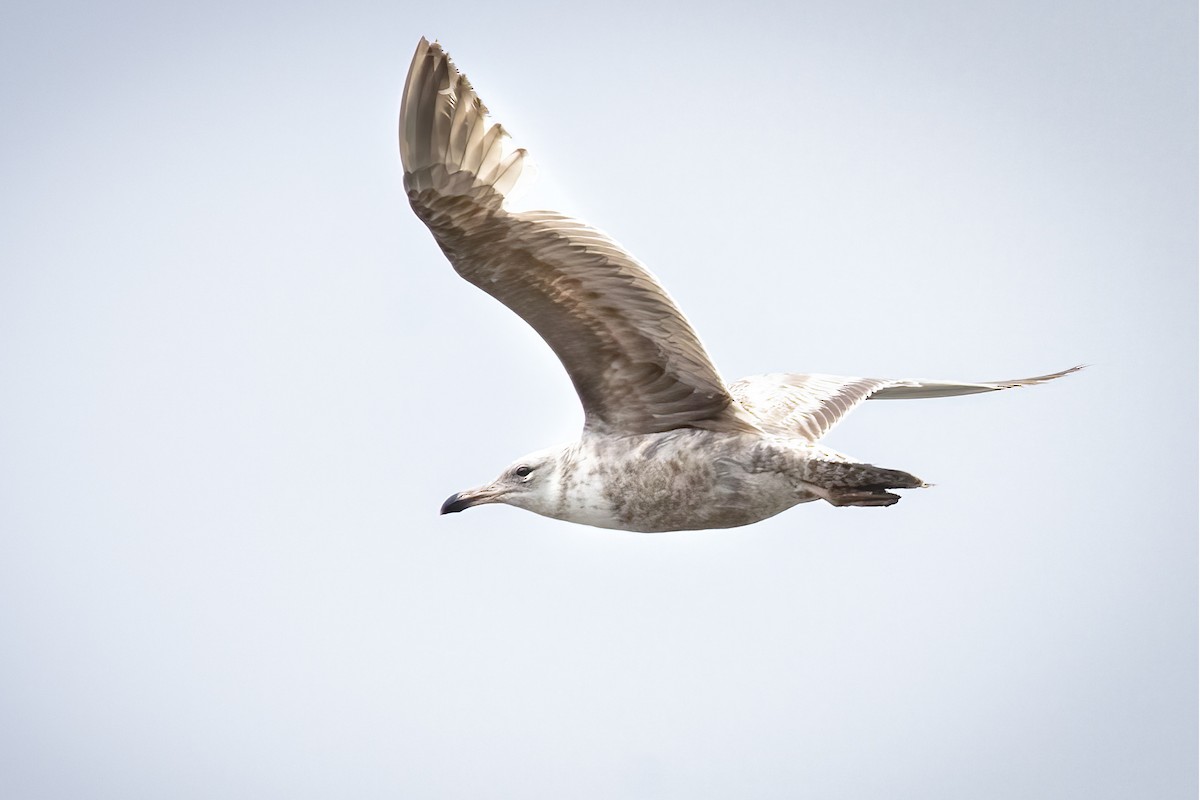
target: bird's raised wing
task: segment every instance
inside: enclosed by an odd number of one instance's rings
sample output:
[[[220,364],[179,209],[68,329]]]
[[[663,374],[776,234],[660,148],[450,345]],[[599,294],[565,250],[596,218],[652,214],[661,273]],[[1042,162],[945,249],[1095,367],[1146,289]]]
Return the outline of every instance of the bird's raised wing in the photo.
[[[1077,366],[1060,372],[1023,379],[978,383],[885,379],[776,373],[748,377],[731,384],[729,390],[739,405],[756,418],[758,426],[766,432],[787,436],[798,436],[814,443],[824,436],[854,408],[866,399],[911,399],[955,396],[994,391],[1043,383],[1082,369]]]
[[[526,151],[509,147],[505,130],[489,120],[488,111],[439,45],[421,40],[410,68],[404,92],[400,121],[400,144],[407,194],[413,209],[430,230],[457,272],[516,312],[542,336],[563,363],[582,402],[589,430],[643,434],[688,426],[720,430],[753,430],[752,424],[733,401],[691,326],[652,275],[609,237],[583,223],[552,212],[511,213],[504,208],[504,198],[521,173]]]

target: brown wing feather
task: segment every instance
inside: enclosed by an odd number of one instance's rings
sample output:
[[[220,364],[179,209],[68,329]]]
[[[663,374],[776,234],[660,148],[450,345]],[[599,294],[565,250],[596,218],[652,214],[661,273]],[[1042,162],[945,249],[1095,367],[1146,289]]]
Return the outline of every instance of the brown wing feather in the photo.
[[[732,399],[691,326],[652,275],[609,237],[582,223],[552,212],[511,213],[503,207],[504,194],[519,174],[524,151],[503,152],[504,129],[489,123],[484,105],[438,45],[422,41],[410,69],[401,116],[401,149],[409,201],[459,274],[515,311],[540,334],[561,360],[581,399],[589,429],[642,434],[689,426],[719,430],[753,430],[753,426]]]

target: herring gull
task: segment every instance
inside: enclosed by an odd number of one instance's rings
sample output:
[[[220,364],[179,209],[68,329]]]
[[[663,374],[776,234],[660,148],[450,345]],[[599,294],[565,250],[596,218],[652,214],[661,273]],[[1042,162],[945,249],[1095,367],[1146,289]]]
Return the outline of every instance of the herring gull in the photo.
[[[551,211],[513,212],[505,202],[525,166],[526,151],[515,148],[440,45],[421,38],[409,70],[400,113],[400,149],[408,200],[459,274],[513,310],[537,331],[562,362],[579,396],[586,419],[578,441],[525,455],[487,485],[452,495],[440,508],[443,515],[486,503],[505,503],[553,518],[605,528],[649,532],[736,527],[763,520],[800,503],[821,499],[835,506],[890,506],[901,498],[890,490],[927,486],[912,474],[857,461],[820,444],[820,439],[860,402],[869,399],[948,397],[1039,384],[1080,369],[1015,380],[973,383],[774,373],[724,383],[688,321],[651,273],[611,238],[582,222]]]

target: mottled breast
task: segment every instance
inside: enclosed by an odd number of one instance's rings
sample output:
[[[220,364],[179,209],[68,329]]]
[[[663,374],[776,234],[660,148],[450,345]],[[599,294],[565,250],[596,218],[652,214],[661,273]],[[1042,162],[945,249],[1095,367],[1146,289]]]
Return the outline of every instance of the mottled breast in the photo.
[[[779,513],[797,503],[812,499],[798,487],[796,467],[804,459],[791,447],[756,435],[685,429],[630,437],[594,437],[581,440],[560,488],[559,518],[601,527],[647,532],[734,527],[749,524]]]

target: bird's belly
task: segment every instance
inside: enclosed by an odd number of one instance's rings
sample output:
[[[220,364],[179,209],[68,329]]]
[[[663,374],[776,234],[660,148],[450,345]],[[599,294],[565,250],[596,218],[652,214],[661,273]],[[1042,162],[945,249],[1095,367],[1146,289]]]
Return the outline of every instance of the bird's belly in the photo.
[[[801,502],[813,499],[785,471],[755,468],[752,456],[726,450],[722,458],[685,455],[704,452],[682,448],[651,448],[615,463],[611,459],[596,459],[605,466],[579,472],[578,480],[566,487],[556,517],[598,527],[644,532],[729,528],[750,524],[771,517]]]

